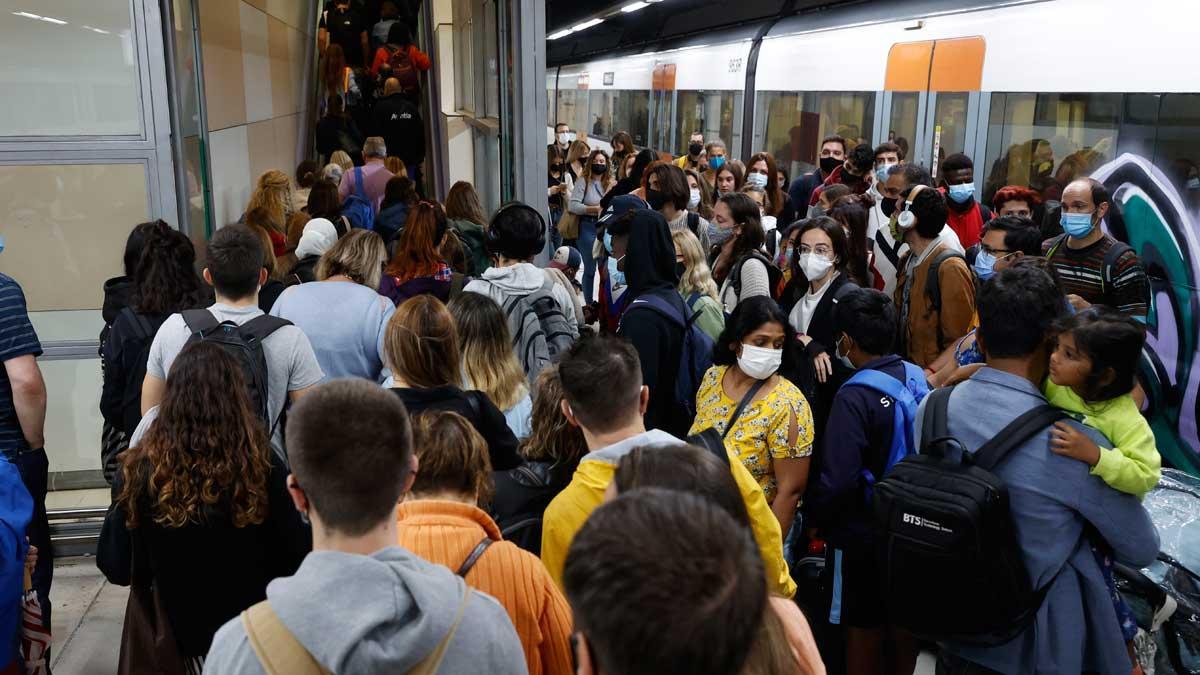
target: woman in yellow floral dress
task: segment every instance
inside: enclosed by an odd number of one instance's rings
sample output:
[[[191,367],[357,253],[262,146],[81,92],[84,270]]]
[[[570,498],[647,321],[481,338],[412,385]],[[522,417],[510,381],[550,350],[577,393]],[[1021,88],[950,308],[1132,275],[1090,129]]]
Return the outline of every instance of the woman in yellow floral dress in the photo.
[[[797,386],[778,374],[784,355],[784,346],[794,339],[787,317],[770,297],[753,297],[740,302],[728,320],[724,331],[714,347],[714,366],[708,370],[697,394],[697,416],[689,434],[697,434],[710,427],[723,434],[726,447],[734,452],[760,484],[786,538],[807,483],[814,431],[810,406]],[[739,403],[758,384],[758,389],[727,433],[727,427]]]

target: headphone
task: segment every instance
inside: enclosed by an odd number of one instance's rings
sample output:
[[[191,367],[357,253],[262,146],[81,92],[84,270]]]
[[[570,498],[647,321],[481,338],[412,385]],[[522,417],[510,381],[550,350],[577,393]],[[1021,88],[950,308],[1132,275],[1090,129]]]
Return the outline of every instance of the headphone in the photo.
[[[899,227],[905,230],[911,229],[915,224],[915,215],[909,210],[915,196],[920,190],[927,186],[921,185],[915,185],[906,198],[904,208],[901,213],[897,216],[897,223]]]
[[[492,217],[488,227],[485,231],[485,248],[490,253],[498,253],[500,242],[500,234],[493,225],[503,212],[520,209],[533,213],[540,224],[540,241],[538,248],[544,247],[547,228],[544,216],[536,209],[520,201],[511,201],[500,207]]]

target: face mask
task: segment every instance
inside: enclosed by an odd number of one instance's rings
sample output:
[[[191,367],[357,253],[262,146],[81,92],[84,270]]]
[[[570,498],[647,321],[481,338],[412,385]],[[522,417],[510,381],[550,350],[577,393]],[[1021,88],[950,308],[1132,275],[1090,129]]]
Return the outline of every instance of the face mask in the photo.
[[[981,249],[978,253],[974,265],[974,270],[978,278],[982,281],[986,281],[995,275],[994,268],[996,257]]]
[[[750,173],[746,178],[746,183],[761,188],[765,188],[768,182],[767,175],[760,173]]]
[[[699,155],[703,148],[702,144],[698,143],[693,143],[689,145],[689,155],[694,157]]]
[[[890,218],[889,227],[894,242],[898,244],[903,242],[906,229],[900,227],[898,220],[899,211]]]
[[[881,183],[886,182],[888,175],[889,170],[892,165],[885,165],[876,169],[875,173],[877,181]]]
[[[822,217],[822,216],[826,215],[826,210],[819,203],[810,207],[810,218]]]
[[[620,260],[610,255],[607,259],[607,269],[612,288],[621,287],[627,285],[624,272],[618,270],[618,264]]]
[[[1064,231],[1070,236],[1077,239],[1087,236],[1094,228],[1092,221],[1092,214],[1080,214],[1063,212],[1060,219],[1060,223]]]
[[[819,160],[819,165],[822,172],[826,175],[830,174],[839,166],[843,164],[842,160],[832,157],[824,157]]]
[[[605,247],[607,253],[611,256],[613,251],[612,242],[612,237],[611,233],[606,231],[603,236],[603,243]]]
[[[964,204],[971,200],[974,196],[974,188],[973,184],[949,185],[948,192],[950,199],[959,204]]]
[[[557,133],[557,138],[560,145],[567,145],[570,141],[570,134],[565,132]]]
[[[605,174],[607,169],[607,165],[593,163],[590,167],[591,171],[591,175],[594,177],[599,177]]]
[[[882,198],[880,202],[881,209],[884,215],[890,218],[894,214],[896,209],[897,199],[893,198]]]
[[[777,222],[777,217],[764,215],[760,218],[762,229],[766,232],[771,232],[776,228]]]
[[[833,261],[822,255],[811,253],[803,253],[799,255],[798,264],[808,280],[813,281],[823,278],[833,265]]]
[[[843,184],[851,187],[855,187],[863,180],[863,176],[855,176],[844,169],[841,175]]]
[[[852,370],[855,370],[853,363],[849,360],[847,355],[842,353],[841,346],[842,342],[845,338],[845,334],[841,334],[835,342],[835,355],[846,367]]]
[[[783,350],[762,348],[746,344],[742,344],[742,353],[738,358],[738,367],[748,376],[757,380],[763,380],[768,378],[778,370],[782,362]]]
[[[734,228],[724,229],[710,223],[709,230],[709,238],[712,245],[719,246],[725,243],[733,234]]]
[[[782,268],[786,266],[788,262],[792,259],[794,249],[792,245],[787,245],[782,250],[777,258],[776,262],[777,266]]]
[[[657,211],[661,210],[666,203],[666,197],[661,191],[652,189],[646,189],[646,200],[651,209]]]
[[[694,209],[698,207],[700,203],[701,199],[701,194],[699,189],[691,189],[690,194],[688,206],[689,209]]]
[[[681,261],[677,261],[675,265],[675,271],[677,279],[683,279],[686,273],[686,263]]]
[[[577,134],[574,132],[569,132],[568,135],[568,141],[573,142],[577,140]]]
[[[720,170],[724,165],[725,161],[725,157],[721,156],[709,158],[708,162],[710,169],[714,171]]]
[[[551,166],[551,171],[555,173],[559,173],[563,170],[563,165],[561,164],[556,164]]]

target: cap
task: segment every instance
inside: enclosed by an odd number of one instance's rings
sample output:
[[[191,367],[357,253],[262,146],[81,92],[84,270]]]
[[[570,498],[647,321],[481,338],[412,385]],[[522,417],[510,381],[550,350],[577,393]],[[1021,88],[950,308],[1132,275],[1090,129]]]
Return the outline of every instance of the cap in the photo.
[[[613,219],[631,210],[644,209],[650,208],[644,200],[632,194],[627,194],[613,198],[608,206],[597,221],[597,224],[604,224]]]
[[[570,268],[577,269],[582,266],[582,257],[580,252],[576,248],[569,246],[563,246],[558,248],[548,267],[561,270]]]

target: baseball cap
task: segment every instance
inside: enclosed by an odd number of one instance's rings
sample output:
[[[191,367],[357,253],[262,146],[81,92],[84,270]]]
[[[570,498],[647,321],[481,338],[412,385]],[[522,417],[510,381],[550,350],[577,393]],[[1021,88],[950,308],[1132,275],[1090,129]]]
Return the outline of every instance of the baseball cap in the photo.
[[[617,217],[631,210],[644,209],[650,208],[645,201],[633,194],[627,194],[613,198],[608,206],[597,221],[597,224],[604,224]]]
[[[560,270],[571,268],[577,269],[582,266],[582,258],[581,254],[576,248],[569,246],[563,246],[557,249],[549,267]]]

